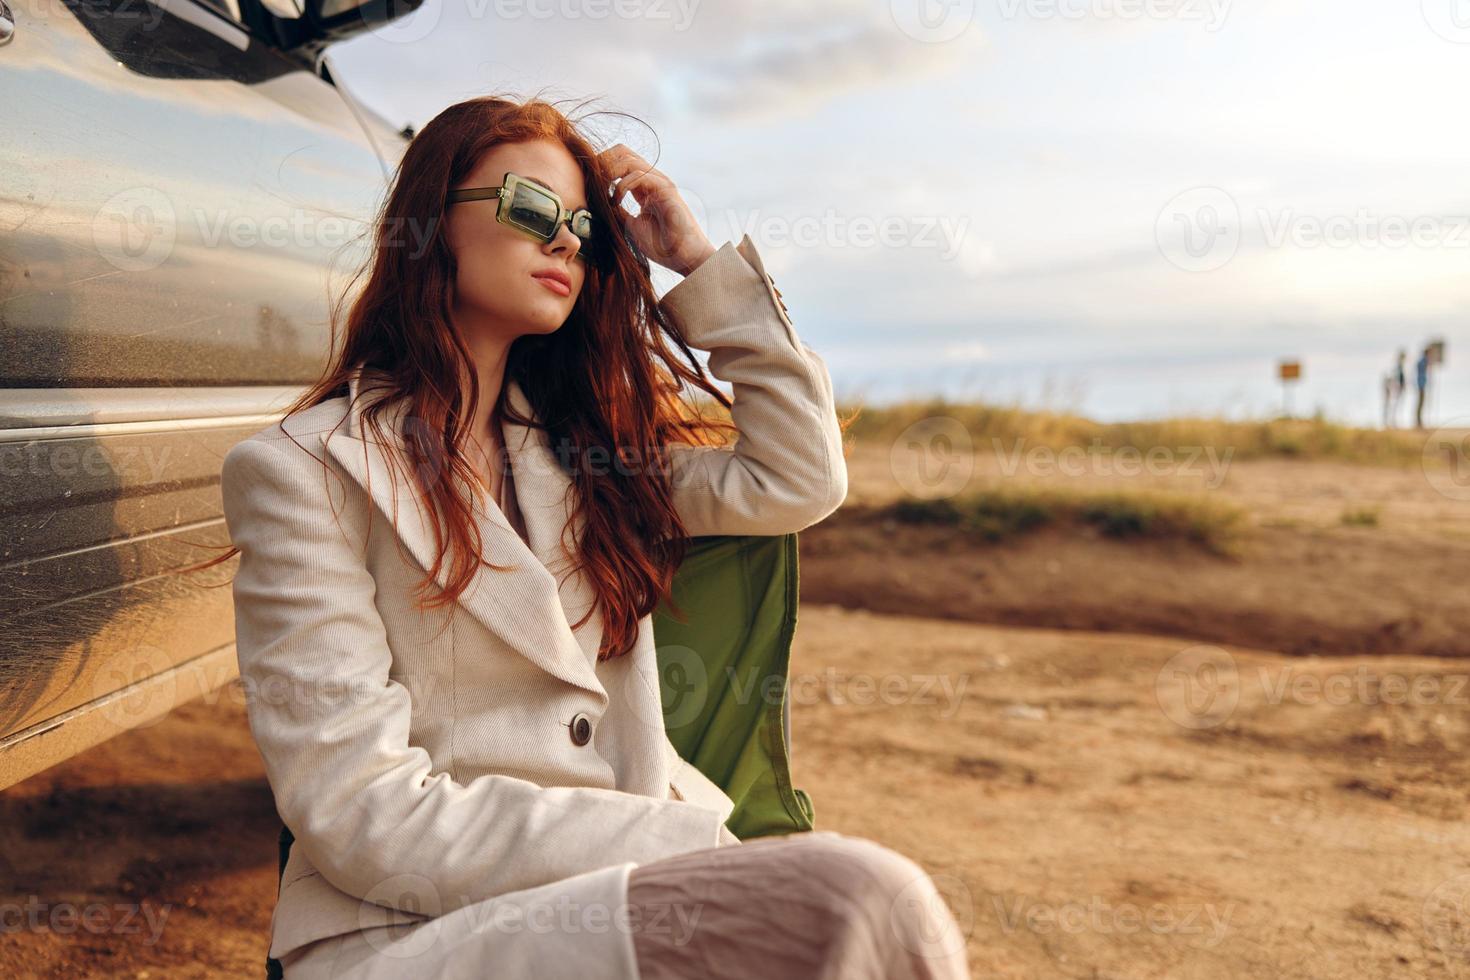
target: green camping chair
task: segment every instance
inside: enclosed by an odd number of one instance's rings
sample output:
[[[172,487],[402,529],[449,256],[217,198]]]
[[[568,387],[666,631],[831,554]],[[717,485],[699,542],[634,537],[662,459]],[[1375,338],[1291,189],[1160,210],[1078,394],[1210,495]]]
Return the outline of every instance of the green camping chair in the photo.
[[[693,538],[673,583],[673,595],[687,622],[679,623],[663,605],[653,613],[666,730],[678,753],[722,788],[736,805],[725,826],[741,840],[811,830],[814,826],[813,802],[803,790],[793,788],[790,775],[788,673],[798,605],[797,533],[775,536],[713,536]],[[283,874],[294,837],[284,824],[279,833],[279,874]],[[282,980],[282,970],[278,960],[267,958],[267,980]]]

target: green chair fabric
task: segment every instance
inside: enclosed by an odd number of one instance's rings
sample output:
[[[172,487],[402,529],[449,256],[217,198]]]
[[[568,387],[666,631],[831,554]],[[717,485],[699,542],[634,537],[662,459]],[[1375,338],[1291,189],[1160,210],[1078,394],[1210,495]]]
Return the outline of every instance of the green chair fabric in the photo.
[[[797,533],[773,536],[731,535],[693,538],[672,584],[673,600],[682,613],[682,623],[665,603],[654,611],[653,620],[666,731],[680,754],[729,795],[736,805],[725,826],[741,840],[814,829],[814,808],[809,795],[791,784],[789,743],[789,663],[797,616],[799,588]],[[283,874],[294,837],[283,824],[278,840],[278,876]],[[282,980],[282,970],[278,960],[267,958],[267,980]]]
[[[741,840],[813,829],[814,810],[809,795],[791,785],[789,746],[788,669],[798,607],[797,534],[774,536],[720,536],[695,538],[673,581],[673,599],[687,620],[679,623],[664,605],[653,616],[666,730],[680,754],[724,790],[736,805],[725,825]]]

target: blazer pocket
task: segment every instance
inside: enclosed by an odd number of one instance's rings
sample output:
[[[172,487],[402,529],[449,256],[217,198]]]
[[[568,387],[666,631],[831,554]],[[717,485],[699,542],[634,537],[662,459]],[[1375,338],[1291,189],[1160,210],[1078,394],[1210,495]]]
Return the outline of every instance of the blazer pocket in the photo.
[[[734,801],[717,785],[695,766],[681,758],[671,780],[671,785],[675,798],[718,812],[722,822],[728,820],[734,809]]]

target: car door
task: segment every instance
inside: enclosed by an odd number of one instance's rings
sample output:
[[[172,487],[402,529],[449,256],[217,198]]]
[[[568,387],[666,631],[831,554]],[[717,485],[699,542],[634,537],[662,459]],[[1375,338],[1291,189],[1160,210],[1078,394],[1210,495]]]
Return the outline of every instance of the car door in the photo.
[[[0,787],[222,685],[235,676],[230,588],[233,561],[198,576],[173,574],[228,545],[217,486],[219,462],[233,442],[262,427],[320,370],[327,350],[327,295],[365,253],[360,237],[383,193],[393,138],[368,140],[359,116],[311,67],[252,36],[227,2],[67,1],[12,7],[15,35],[0,47],[0,87],[6,106],[7,138],[0,142]]]

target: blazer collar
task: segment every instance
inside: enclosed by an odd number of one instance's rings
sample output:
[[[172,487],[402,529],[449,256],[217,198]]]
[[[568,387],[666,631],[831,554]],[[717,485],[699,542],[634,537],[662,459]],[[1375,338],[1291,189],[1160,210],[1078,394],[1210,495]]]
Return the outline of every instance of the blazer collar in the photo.
[[[509,570],[480,566],[458,600],[460,606],[514,650],[554,676],[599,696],[605,706],[609,697],[593,667],[600,636],[600,618],[595,614],[579,634],[569,625],[588,611],[595,597],[581,572],[572,572],[575,541],[580,540],[582,521],[566,526],[571,514],[571,480],[557,461],[543,431],[505,419],[502,434],[530,548],[483,487],[459,485],[468,494],[483,544],[482,559],[498,566],[515,566]],[[418,502],[402,435],[407,399],[399,399],[386,406],[379,420],[387,446],[363,425],[364,394],[377,386],[375,372],[360,367],[350,378],[346,422],[320,436],[327,451],[363,487],[383,514],[391,515],[398,537],[426,572],[433,562],[434,533],[427,505]],[[507,399],[520,413],[540,421],[516,380],[507,379]],[[447,560],[435,578],[441,588],[447,583]]]

